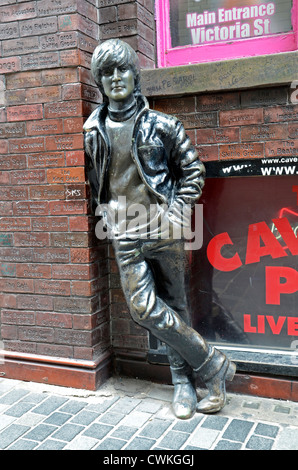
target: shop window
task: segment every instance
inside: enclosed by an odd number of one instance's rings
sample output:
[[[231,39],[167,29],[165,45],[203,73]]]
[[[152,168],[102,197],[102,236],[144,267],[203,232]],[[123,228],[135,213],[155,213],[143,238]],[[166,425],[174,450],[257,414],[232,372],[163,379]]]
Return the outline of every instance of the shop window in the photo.
[[[298,0],[276,0],[272,1],[256,0],[156,0],[157,43],[158,55],[158,67],[165,67],[183,65],[243,57],[248,57],[297,50],[297,24]]]

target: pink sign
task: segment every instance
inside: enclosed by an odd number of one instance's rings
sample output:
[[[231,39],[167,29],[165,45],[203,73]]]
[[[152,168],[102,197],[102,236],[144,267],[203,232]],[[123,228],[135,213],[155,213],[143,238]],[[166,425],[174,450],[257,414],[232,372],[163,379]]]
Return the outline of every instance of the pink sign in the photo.
[[[256,0],[156,0],[157,41],[158,55],[158,67],[165,67],[259,55],[297,50],[298,46],[297,33],[297,8],[298,0],[276,0],[272,1]]]

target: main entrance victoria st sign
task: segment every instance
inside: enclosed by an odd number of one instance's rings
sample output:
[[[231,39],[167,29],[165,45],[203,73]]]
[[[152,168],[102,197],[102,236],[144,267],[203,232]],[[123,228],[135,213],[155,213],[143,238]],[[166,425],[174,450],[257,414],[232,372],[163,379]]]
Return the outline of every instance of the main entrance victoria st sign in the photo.
[[[157,29],[157,43],[160,67],[183,65],[222,59],[244,57],[288,51],[297,49],[297,44],[295,38],[297,7],[297,0],[275,0],[269,1],[257,0],[157,0],[156,5]]]

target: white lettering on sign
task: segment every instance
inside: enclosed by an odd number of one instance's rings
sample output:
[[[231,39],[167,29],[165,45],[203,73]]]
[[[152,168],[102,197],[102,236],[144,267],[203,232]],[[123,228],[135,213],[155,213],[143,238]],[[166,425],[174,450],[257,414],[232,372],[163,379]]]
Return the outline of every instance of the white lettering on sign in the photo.
[[[230,9],[220,8],[215,11],[205,11],[199,14],[195,13],[186,13],[186,27],[190,29],[192,41],[193,44],[200,44],[213,42],[228,41],[238,39],[242,39],[254,36],[259,36],[271,34],[271,18],[276,12],[275,4],[272,1],[271,3],[258,5],[238,7],[234,7]]]

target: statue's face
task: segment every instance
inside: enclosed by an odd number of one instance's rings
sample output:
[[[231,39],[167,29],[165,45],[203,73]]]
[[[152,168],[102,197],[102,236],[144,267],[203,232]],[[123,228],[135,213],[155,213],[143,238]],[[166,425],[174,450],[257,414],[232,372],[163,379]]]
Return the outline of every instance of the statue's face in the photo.
[[[135,81],[133,72],[129,66],[121,66],[117,67],[113,67],[112,69],[107,69],[103,71],[102,78],[102,83],[105,93],[109,99],[117,102],[122,101],[126,101],[130,98],[133,93],[135,86]]]

